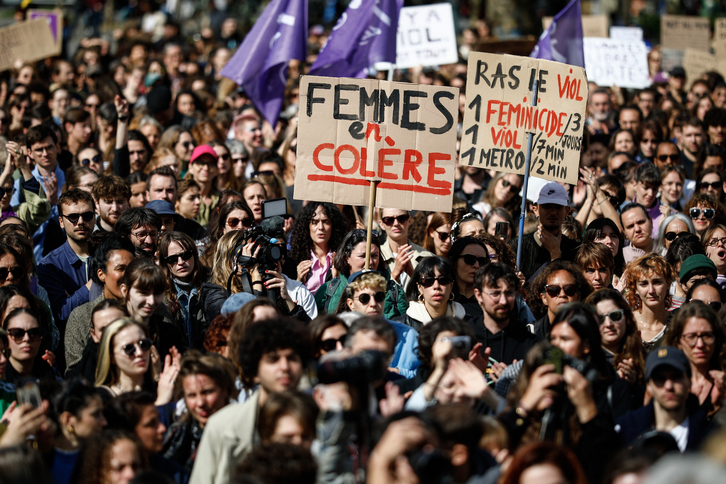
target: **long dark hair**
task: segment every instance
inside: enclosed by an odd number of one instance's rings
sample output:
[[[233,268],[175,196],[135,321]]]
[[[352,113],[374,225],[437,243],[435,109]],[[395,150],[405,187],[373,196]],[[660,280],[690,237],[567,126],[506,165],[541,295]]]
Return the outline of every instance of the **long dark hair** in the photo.
[[[181,309],[177,300],[173,274],[164,260],[168,255],[169,247],[172,242],[176,243],[185,251],[191,251],[194,265],[193,274],[193,286],[200,292],[203,283],[209,279],[210,275],[210,270],[201,263],[194,240],[186,234],[181,232],[167,232],[162,235],[159,244],[159,265],[167,281],[166,294],[168,300],[167,306],[174,315]]]
[[[314,244],[310,236],[310,224],[315,214],[318,207],[322,207],[325,215],[330,219],[331,225],[331,236],[328,244],[331,251],[335,250],[344,238],[346,230],[346,224],[345,219],[337,206],[331,203],[315,202],[311,202],[302,209],[298,216],[292,233],[290,259],[297,265],[299,262],[310,259],[310,254],[313,249]]]
[[[417,301],[420,295],[418,286],[423,276],[435,277],[435,269],[438,269],[440,275],[449,276],[452,280],[452,284],[456,285],[454,275],[454,268],[448,260],[440,256],[432,256],[424,259],[418,264],[407,286],[406,295],[408,301]]]
[[[605,218],[599,218],[594,220],[587,226],[583,236],[583,242],[595,242],[601,233],[603,228],[606,226],[610,227],[619,239],[619,244],[617,253],[615,255],[615,263],[614,274],[619,276],[622,275],[625,269],[625,263],[623,253],[624,241],[624,237],[621,231],[618,227],[612,220]]]
[[[253,222],[252,223],[254,226],[254,215],[252,211],[249,207],[246,202],[234,200],[222,206],[216,219],[213,225],[210,220],[209,228],[210,236],[205,250],[201,258],[204,264],[211,267],[213,265],[217,243],[224,233],[224,229],[229,213],[237,209],[244,211]]]
[[[367,238],[367,234],[365,230],[359,229],[355,229],[344,236],[343,240],[337,248],[336,254],[333,262],[334,266],[339,272],[347,277],[350,275],[351,269],[348,260],[356,246],[362,242],[366,242]],[[372,245],[376,245],[380,252],[380,242],[378,236],[374,233],[372,237]],[[372,270],[378,270],[374,267],[371,267]],[[379,260],[379,267],[380,265],[380,258]]]
[[[667,327],[665,344],[676,347],[681,346],[681,338],[687,321],[692,318],[696,318],[705,319],[709,324],[715,337],[713,354],[709,362],[709,369],[723,371],[724,369],[724,357],[726,357],[726,350],[724,330],[715,311],[701,301],[693,301],[683,304]]]

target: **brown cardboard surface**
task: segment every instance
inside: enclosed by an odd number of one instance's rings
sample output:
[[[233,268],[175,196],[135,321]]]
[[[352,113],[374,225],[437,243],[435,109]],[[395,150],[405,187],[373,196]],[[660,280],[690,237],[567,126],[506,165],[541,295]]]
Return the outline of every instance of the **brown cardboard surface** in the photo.
[[[609,23],[606,15],[582,15],[582,19],[583,37],[592,37],[609,38]],[[543,30],[546,30],[552,22],[553,17],[543,17],[542,22]]]
[[[661,17],[661,47],[680,50],[691,48],[702,51],[709,52],[710,48],[710,29],[709,20],[705,18],[687,16],[665,15]]]
[[[720,69],[717,60],[717,56],[713,55],[709,53],[690,48],[686,48],[683,61],[683,67],[686,72],[686,82],[688,87],[689,87],[706,72]]]
[[[715,21],[715,30],[713,42],[714,49],[716,54],[717,58],[722,59],[726,56],[726,18],[716,18]]]
[[[556,62],[522,57],[471,52],[468,62],[467,94],[460,154],[460,164],[524,175],[528,129],[534,133],[530,172],[533,176],[573,184],[577,182],[588,90],[585,69]],[[531,84],[536,76],[540,84],[537,108],[531,106]]]
[[[17,59],[28,62],[33,62],[48,57],[53,56],[56,50],[56,45],[46,20],[40,19],[11,25],[0,29],[0,71],[11,68]]]
[[[297,162],[294,195],[296,199],[354,205],[368,205],[370,180],[380,180],[376,193],[376,205],[380,207],[447,212],[451,210],[456,156],[456,138],[459,98],[458,89],[377,80],[303,76],[301,80]]]
[[[32,20],[36,16],[40,17],[50,15],[56,16],[56,22],[57,28],[55,38],[55,51],[53,56],[57,56],[61,54],[62,50],[63,28],[63,13],[61,9],[47,10],[33,9],[29,9],[27,13],[27,18]]]

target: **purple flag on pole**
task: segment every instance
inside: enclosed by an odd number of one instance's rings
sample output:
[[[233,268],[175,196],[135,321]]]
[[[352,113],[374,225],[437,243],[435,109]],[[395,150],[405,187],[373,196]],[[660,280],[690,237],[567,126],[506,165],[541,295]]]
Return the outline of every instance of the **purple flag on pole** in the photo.
[[[366,69],[378,62],[396,62],[396,39],[399,15],[404,0],[352,0],[346,10],[341,16],[311,69],[310,74],[315,75],[335,77],[364,77]]]
[[[230,78],[243,87],[246,93],[268,122],[275,126],[282,105],[287,78],[288,62],[292,59],[304,60],[307,54],[308,0],[272,0],[252,28],[232,58],[221,71],[221,75]]]
[[[580,0],[573,0],[554,17],[550,26],[541,36],[530,57],[560,62],[584,68],[583,37]]]

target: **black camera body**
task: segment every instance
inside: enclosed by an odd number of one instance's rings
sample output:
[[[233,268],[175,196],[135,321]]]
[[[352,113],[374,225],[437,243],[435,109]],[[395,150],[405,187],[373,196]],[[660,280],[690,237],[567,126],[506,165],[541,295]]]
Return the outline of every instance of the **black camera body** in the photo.
[[[598,372],[585,361],[566,354],[559,348],[554,346],[549,346],[545,351],[543,364],[551,364],[555,366],[555,372],[562,375],[564,366],[569,366],[581,373],[584,376],[592,383],[598,378]]]
[[[387,357],[384,353],[379,351],[368,350],[360,353],[359,355],[341,360],[333,360],[322,362],[317,365],[317,377],[319,382],[325,384],[340,382],[345,382],[357,387],[367,385],[371,382],[385,378],[387,369]]]

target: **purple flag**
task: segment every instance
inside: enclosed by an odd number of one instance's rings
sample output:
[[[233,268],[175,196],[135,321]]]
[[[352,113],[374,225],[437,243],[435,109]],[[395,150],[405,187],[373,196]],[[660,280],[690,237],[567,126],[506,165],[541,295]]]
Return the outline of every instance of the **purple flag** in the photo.
[[[252,28],[232,58],[221,71],[221,75],[230,78],[243,87],[246,93],[268,122],[275,126],[282,105],[287,78],[288,62],[292,59],[304,60],[307,52],[308,0],[272,0]]]
[[[583,37],[580,0],[573,0],[556,15],[548,29],[542,34],[530,57],[560,62],[584,68]]]
[[[364,77],[366,69],[378,62],[396,62],[396,40],[399,15],[404,0],[352,0],[345,12],[341,16],[311,69],[310,74],[315,75],[337,77]]]

